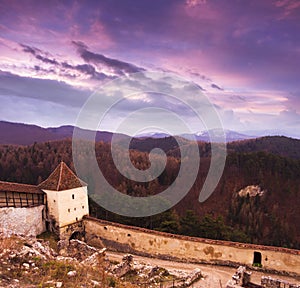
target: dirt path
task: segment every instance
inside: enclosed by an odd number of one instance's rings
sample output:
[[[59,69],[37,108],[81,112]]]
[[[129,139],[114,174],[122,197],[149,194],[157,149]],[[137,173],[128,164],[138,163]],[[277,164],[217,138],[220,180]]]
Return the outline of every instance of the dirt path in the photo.
[[[224,288],[227,282],[232,276],[235,273],[236,269],[234,268],[212,265],[197,264],[177,262],[173,261],[163,260],[155,258],[151,258],[133,255],[136,262],[149,263],[150,265],[162,267],[169,270],[172,275],[172,270],[178,270],[190,272],[196,268],[200,268],[205,279],[202,279],[193,285],[192,287],[197,288]],[[288,281],[294,284],[300,282],[300,279],[296,279],[292,277],[281,276],[275,275],[259,272],[253,271],[251,278],[252,282],[259,284],[262,276],[271,276],[272,278],[276,278]],[[122,258],[126,253],[119,253],[107,251],[107,257],[112,261],[116,261],[121,262]]]

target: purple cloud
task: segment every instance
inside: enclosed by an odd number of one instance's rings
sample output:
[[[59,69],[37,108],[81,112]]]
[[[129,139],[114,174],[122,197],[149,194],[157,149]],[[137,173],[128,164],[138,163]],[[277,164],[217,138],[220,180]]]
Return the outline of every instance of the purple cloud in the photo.
[[[84,43],[80,42],[73,41],[72,43],[77,47],[78,51],[78,52],[82,58],[82,59],[88,63],[93,63],[102,66],[111,68],[118,75],[122,75],[125,73],[134,73],[138,72],[145,71],[145,69],[126,62],[121,61],[116,59],[110,58],[98,53],[94,53],[88,50],[87,46]]]
[[[33,97],[37,97],[37,91],[53,91],[40,99],[67,104],[73,94],[79,99],[81,89],[85,90],[90,85],[96,86],[116,77],[146,70],[172,71],[197,83],[210,97],[232,129],[237,122],[253,127],[261,121],[269,126],[285,125],[286,130],[289,123],[295,125],[300,109],[299,79],[300,71],[300,4],[297,0],[209,1],[189,0],[141,1],[127,0],[63,2],[58,3],[29,0],[23,5],[16,1],[2,0],[0,4],[1,15],[0,26],[0,70],[11,73],[7,75],[1,74],[1,90],[6,96],[18,94],[25,102],[32,90]],[[296,110],[296,115],[290,111]]]

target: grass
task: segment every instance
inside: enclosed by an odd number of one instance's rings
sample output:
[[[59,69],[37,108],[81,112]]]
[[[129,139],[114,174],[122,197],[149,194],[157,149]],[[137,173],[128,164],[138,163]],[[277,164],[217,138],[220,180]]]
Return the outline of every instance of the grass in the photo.
[[[92,281],[97,281],[101,285],[98,287],[134,288],[139,286],[131,284],[107,274],[102,264],[95,267],[81,265],[76,262],[58,261],[60,260],[46,260],[41,257],[29,255],[20,257],[19,253],[26,242],[16,237],[12,237],[0,239],[0,252],[1,256],[0,261],[0,286],[4,287],[9,284],[15,279],[19,280],[20,287],[38,287],[42,288],[55,287],[57,282],[63,282],[63,287],[73,288],[84,287],[95,287]],[[39,236],[46,240],[53,239],[51,235],[48,234]],[[76,275],[71,277],[66,274],[70,271],[76,271]],[[29,269],[22,265],[27,262],[30,266]],[[14,253],[13,257],[9,256]]]
[[[58,248],[57,243],[59,240],[58,236],[55,234],[51,232],[47,231],[37,236],[38,239],[43,239],[41,240],[49,241],[49,247],[53,249],[54,251],[58,252]]]
[[[23,245],[24,242],[19,238],[14,236],[10,237],[4,238],[0,238],[0,252],[3,258],[4,257],[5,257],[9,250],[11,250],[20,249]],[[7,252],[4,251],[7,250]]]

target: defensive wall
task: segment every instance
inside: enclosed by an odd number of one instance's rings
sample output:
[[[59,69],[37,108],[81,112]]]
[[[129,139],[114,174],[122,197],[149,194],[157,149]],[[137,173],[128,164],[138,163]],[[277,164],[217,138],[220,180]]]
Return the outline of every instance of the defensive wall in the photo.
[[[42,233],[46,230],[45,223],[45,205],[38,205],[40,206],[22,208],[18,207],[17,208],[13,207],[6,207],[0,208],[0,232],[7,234],[13,234],[31,236],[35,236]]]
[[[252,268],[253,263],[260,263],[263,269],[283,273],[300,275],[300,251],[286,248],[257,245],[225,241],[214,240],[199,238],[177,235],[114,223],[94,218],[86,215],[83,219],[86,241],[96,243],[97,241],[109,249],[122,252],[133,253],[150,257],[169,259],[199,263],[206,263],[236,266],[245,265]]]

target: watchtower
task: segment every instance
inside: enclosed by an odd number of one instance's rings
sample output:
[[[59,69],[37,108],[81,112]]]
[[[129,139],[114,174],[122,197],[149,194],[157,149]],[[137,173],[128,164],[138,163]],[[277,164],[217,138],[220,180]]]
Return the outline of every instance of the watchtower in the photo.
[[[87,184],[78,178],[68,166],[63,162],[61,162],[45,181],[39,184],[39,188],[47,194],[47,213],[46,226],[47,230],[57,233],[59,235],[60,239],[69,238],[76,235],[76,237],[83,236],[84,232],[82,221],[83,216],[89,214]]]

